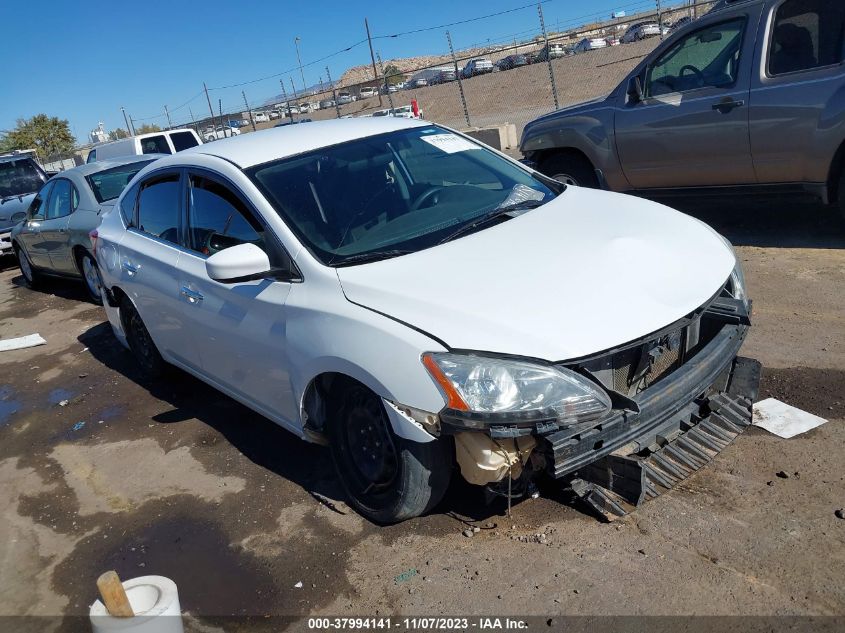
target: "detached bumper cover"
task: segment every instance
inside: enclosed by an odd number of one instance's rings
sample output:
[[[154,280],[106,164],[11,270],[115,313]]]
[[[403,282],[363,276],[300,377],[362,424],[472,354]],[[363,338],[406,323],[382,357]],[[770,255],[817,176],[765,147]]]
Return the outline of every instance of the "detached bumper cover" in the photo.
[[[11,253],[13,249],[11,241],[11,229],[4,231],[0,229],[0,254],[4,254]]]
[[[549,474],[557,478],[570,478],[574,492],[607,519],[618,518],[645,501],[672,487],[708,463],[751,423],[751,403],[757,397],[760,369],[758,361],[736,357],[749,327],[745,324],[726,325],[702,350],[667,377],[635,398],[639,411],[624,410],[588,428],[562,430],[545,436],[542,442]]]

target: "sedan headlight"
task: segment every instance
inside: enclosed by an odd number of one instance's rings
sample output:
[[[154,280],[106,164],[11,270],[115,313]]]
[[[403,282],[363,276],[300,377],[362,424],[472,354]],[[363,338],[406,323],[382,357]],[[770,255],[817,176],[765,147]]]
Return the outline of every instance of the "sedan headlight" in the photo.
[[[732,244],[722,235],[723,242],[730,248],[734,255],[736,263],[730,277],[730,292],[734,299],[741,300],[747,312],[749,308],[749,299],[743,270],[741,262]]]
[[[464,354],[444,353],[423,354],[423,363],[447,399],[448,417],[458,417],[468,426],[481,427],[491,423],[508,424],[532,424],[536,422],[553,421],[565,424],[571,424],[598,418],[611,409],[611,403],[607,393],[587,379],[566,369],[520,361]]]

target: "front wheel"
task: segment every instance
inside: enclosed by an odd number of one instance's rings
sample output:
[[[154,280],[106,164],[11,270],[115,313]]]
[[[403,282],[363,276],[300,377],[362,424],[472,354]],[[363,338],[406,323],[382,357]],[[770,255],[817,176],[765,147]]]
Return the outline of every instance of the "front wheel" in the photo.
[[[451,473],[452,459],[448,444],[442,439],[421,443],[405,440],[393,432],[381,398],[360,383],[351,382],[343,385],[335,415],[330,416],[327,428],[333,459],[342,484],[353,505],[362,515],[379,524],[391,524],[421,515],[433,508],[440,500],[447,489]]]
[[[26,283],[31,289],[37,287],[41,279],[40,275],[36,269],[32,265],[28,257],[23,249],[18,246],[15,250],[17,255],[19,268]]]
[[[538,171],[564,184],[592,188],[599,188],[599,183],[595,170],[588,160],[576,153],[562,152],[551,156],[540,163]]]

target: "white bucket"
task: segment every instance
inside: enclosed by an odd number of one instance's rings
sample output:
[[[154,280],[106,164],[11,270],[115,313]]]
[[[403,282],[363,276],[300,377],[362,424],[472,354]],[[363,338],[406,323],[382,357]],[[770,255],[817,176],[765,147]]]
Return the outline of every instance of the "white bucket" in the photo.
[[[92,627],[94,633],[111,633],[117,631],[128,633],[183,633],[181,612],[176,584],[170,579],[160,576],[142,576],[122,583],[135,617],[120,618],[111,616],[102,602],[98,600],[91,605],[89,615]]]

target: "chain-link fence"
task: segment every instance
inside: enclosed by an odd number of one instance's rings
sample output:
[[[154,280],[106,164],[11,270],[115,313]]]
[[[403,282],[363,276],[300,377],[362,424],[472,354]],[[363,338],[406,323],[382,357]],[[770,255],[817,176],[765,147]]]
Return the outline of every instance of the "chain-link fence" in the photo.
[[[374,36],[372,55],[365,39],[342,51],[274,76],[205,89],[183,104],[147,118],[129,121],[137,129],[140,123],[153,121],[164,127],[192,127],[205,141],[230,135],[233,127],[240,133],[304,121],[346,117],[379,116],[416,116],[462,130],[513,123],[517,140],[527,122],[552,110],[607,94],[675,28],[706,14],[717,1],[686,0],[670,3],[653,0],[644,0],[620,7],[610,19],[597,20],[595,14],[575,21],[569,26],[544,21],[543,4],[520,7],[534,26],[514,35],[471,46],[460,46],[447,26],[437,28],[443,45],[435,54],[430,50],[410,51],[403,59],[381,60],[378,45],[392,36]],[[332,67],[346,69],[334,82],[325,60],[332,58]],[[272,89],[274,96],[259,100],[254,97],[260,89],[265,95]],[[306,88],[305,73],[318,80]]]

